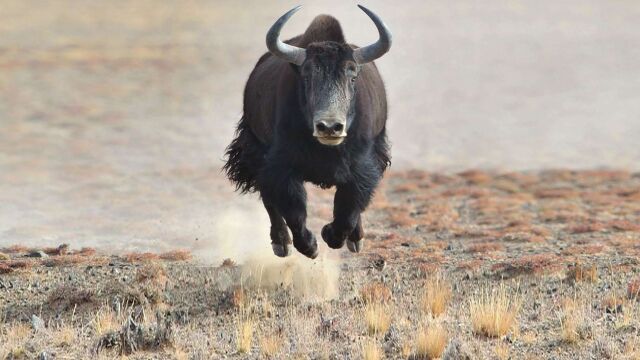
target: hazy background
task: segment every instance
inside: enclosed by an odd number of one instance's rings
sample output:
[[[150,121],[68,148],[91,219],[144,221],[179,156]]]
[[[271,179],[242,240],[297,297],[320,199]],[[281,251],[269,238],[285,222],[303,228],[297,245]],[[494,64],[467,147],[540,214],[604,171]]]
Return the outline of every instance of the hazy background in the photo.
[[[245,251],[241,243],[269,245],[266,215],[254,197],[237,197],[220,173],[224,148],[232,138],[234,127],[241,114],[241,90],[255,62],[265,50],[264,37],[273,20],[298,3],[255,1],[50,1],[2,0],[0,7],[0,246],[14,243],[92,245],[121,250],[178,247],[189,247],[209,258],[234,255]],[[436,171],[455,171],[468,168],[519,169],[611,167],[639,170],[640,162],[640,1],[602,1],[432,1],[369,1],[364,4],[382,16],[394,33],[393,50],[377,62],[388,87],[390,106],[389,133],[393,145],[394,169],[418,167]],[[283,31],[284,38],[300,34],[316,14],[331,13],[341,21],[348,41],[363,45],[375,41],[377,34],[371,21],[353,3],[340,1],[302,2],[304,6]]]

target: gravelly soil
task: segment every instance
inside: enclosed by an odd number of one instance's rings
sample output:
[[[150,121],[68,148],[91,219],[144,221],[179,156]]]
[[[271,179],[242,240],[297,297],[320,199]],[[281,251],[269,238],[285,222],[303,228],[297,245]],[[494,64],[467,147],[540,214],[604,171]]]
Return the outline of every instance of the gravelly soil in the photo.
[[[132,358],[264,358],[269,341],[275,342],[275,358],[361,358],[364,344],[375,343],[387,358],[401,358],[415,351],[413,344],[421,327],[439,323],[447,330],[449,343],[460,344],[472,359],[492,359],[507,350],[511,359],[636,359],[640,316],[636,299],[640,276],[640,175],[621,171],[572,171],[556,170],[532,173],[490,173],[479,171],[450,174],[410,171],[388,175],[366,217],[367,242],[365,252],[355,255],[343,250],[338,257],[323,245],[321,259],[312,261],[296,255],[287,260],[249,260],[237,266],[232,260],[215,266],[204,265],[182,253],[164,254],[94,254],[90,249],[61,251],[45,249],[51,255],[44,259],[24,257],[28,250],[17,247],[2,250],[8,256],[0,262],[0,308],[4,322],[0,352],[5,356],[12,352],[32,358],[44,351],[59,358],[85,358],[95,351],[105,359],[122,351]],[[487,337],[474,332],[468,303],[483,291],[501,288],[520,306],[515,324],[501,336]],[[444,314],[434,318],[421,309],[424,288],[438,273],[451,288],[452,297]],[[373,286],[390,290],[379,297],[391,319],[390,328],[378,333],[367,332],[365,295]],[[310,190],[311,223],[327,222],[331,204],[331,192]],[[570,342],[562,334],[562,323],[567,321],[568,302],[581,309],[576,341]],[[246,354],[237,352],[243,323],[253,329]],[[45,321],[45,327],[35,332],[30,325],[34,314]],[[73,329],[71,343],[58,341],[69,327]],[[27,336],[18,339],[16,332]]]

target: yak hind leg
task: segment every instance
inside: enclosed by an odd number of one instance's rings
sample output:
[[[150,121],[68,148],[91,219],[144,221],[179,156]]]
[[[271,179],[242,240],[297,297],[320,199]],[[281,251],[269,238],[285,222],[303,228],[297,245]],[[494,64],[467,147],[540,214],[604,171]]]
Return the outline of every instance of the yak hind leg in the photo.
[[[286,257],[291,255],[291,247],[292,241],[288,231],[287,226],[282,216],[275,207],[268,204],[263,199],[263,203],[268,214],[271,223],[270,234],[272,250],[275,255],[279,257]]]

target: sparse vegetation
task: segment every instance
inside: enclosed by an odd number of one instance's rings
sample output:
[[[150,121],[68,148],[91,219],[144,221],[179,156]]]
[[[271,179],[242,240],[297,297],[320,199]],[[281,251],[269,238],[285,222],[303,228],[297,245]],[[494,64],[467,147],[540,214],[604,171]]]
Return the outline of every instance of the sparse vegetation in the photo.
[[[442,315],[446,310],[452,295],[451,286],[446,281],[440,273],[430,278],[426,283],[424,293],[421,300],[422,309],[427,313],[435,317]]]
[[[362,358],[365,360],[380,360],[382,357],[382,353],[378,345],[375,341],[376,340],[371,340],[366,340],[362,346]]]
[[[365,303],[388,303],[390,300],[392,295],[390,289],[383,284],[379,282],[374,282],[362,287],[360,293],[362,298]]]
[[[577,263],[570,268],[567,275],[568,279],[576,282],[580,282],[584,281],[589,282],[596,282],[598,278],[597,267],[593,265],[588,265],[581,263]]]
[[[423,359],[427,360],[440,358],[444,351],[449,339],[447,331],[440,325],[432,324],[423,329],[419,330],[416,340],[415,347],[415,357],[418,359]]]
[[[640,185],[638,177],[628,177],[626,186],[607,183],[598,191],[583,187],[576,193],[554,190],[580,178],[575,174],[563,174],[562,186],[549,186],[549,175],[519,173],[473,180],[451,175],[421,173],[417,185],[397,186],[415,177],[403,174],[385,179],[384,200],[366,217],[368,241],[364,252],[356,256],[346,253],[338,260],[319,258],[312,262],[298,257],[263,260],[219,259],[212,265],[198,261],[178,263],[189,257],[178,251],[169,255],[158,252],[111,255],[90,249],[56,246],[35,249],[19,246],[3,248],[0,263],[0,358],[37,358],[43,350],[62,358],[112,359],[121,357],[169,359],[208,358],[314,359],[398,357],[416,359],[539,359],[541,353],[562,360],[571,358],[638,359],[639,283],[637,272],[639,232],[627,222],[611,222],[611,218],[637,219],[637,202],[628,200]],[[393,212],[409,217],[411,226],[395,226],[388,216]],[[331,209],[332,196],[310,199],[322,209]],[[46,324],[35,331],[29,319],[35,314]],[[517,277],[516,283],[501,278]],[[314,219],[319,226],[327,219]],[[547,189],[534,196],[539,187]]]
[[[253,340],[254,332],[254,328],[255,324],[250,320],[242,320],[238,322],[237,335],[237,349],[239,353],[246,353],[250,352]]]
[[[503,282],[499,287],[495,288],[486,287],[472,296],[469,302],[469,309],[472,326],[475,333],[489,337],[498,337],[506,335],[515,324],[520,307],[520,300],[507,289]]]
[[[510,346],[507,344],[501,342],[496,345],[494,349],[496,356],[499,360],[507,360],[509,359],[510,351]]]
[[[282,338],[278,335],[265,335],[260,337],[259,346],[260,344],[260,351],[263,356],[270,358],[278,354],[282,346]]]
[[[587,332],[588,328],[585,306],[579,300],[568,298],[563,301],[560,316],[560,339],[565,343],[570,344],[574,344],[588,336]]]
[[[368,303],[365,307],[364,314],[367,331],[370,335],[385,334],[388,330],[391,323],[391,316],[388,307],[382,304],[378,303]]]

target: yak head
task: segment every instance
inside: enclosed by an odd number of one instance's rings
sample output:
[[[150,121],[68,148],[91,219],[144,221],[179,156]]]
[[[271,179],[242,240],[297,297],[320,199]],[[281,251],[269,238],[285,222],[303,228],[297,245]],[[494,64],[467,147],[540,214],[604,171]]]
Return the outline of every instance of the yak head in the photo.
[[[281,29],[286,22],[300,7],[296,7],[285,14],[272,26],[267,35],[267,45],[271,53],[293,64],[301,77],[301,102],[303,106],[303,111],[313,132],[313,136],[323,145],[335,146],[341,144],[347,136],[347,132],[355,116],[355,103],[356,81],[361,65],[371,62],[380,57],[390,49],[391,43],[391,34],[387,27],[377,15],[364,7],[358,6],[368,15],[377,27],[379,34],[379,40],[375,43],[365,47],[353,49],[349,44],[332,41],[311,42],[306,49],[287,44],[279,40],[279,34]]]

